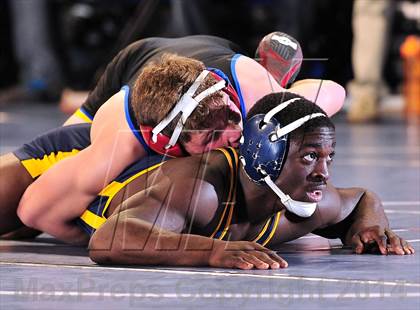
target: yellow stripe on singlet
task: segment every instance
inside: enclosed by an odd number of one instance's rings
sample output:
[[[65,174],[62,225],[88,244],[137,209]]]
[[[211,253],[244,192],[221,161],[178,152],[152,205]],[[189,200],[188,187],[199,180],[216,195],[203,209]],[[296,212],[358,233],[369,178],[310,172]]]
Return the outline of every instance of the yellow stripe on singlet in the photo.
[[[97,229],[101,226],[106,222],[106,218],[99,216],[89,210],[86,210],[80,217],[84,222],[90,226],[95,229]]]
[[[228,162],[231,172],[230,185],[227,203],[220,220],[214,232],[210,237],[214,237],[214,236],[219,230],[225,217],[228,206],[232,206],[229,210],[228,218],[222,233],[219,237],[220,240],[222,240],[228,231],[230,227],[231,222],[235,204],[236,200],[236,195],[237,185],[236,187],[237,177],[233,170],[237,171],[238,160],[239,161],[237,152],[232,148],[229,147],[232,151],[235,161],[235,168],[232,159],[232,158],[229,152],[225,149],[216,149],[222,152],[225,156]],[[275,216],[270,217],[265,224],[262,231],[258,235],[254,240],[255,241],[259,240],[264,247],[271,240],[275,233],[277,229],[282,212],[277,212]],[[271,229],[268,236],[265,240],[260,240],[264,235],[268,229]],[[273,218],[274,217],[274,223],[270,225]]]
[[[20,161],[33,178],[35,178],[42,174],[52,166],[61,160],[68,157],[73,156],[81,150],[72,149],[74,150],[67,152],[62,152],[52,153],[45,155],[42,159],[38,158],[33,158]]]
[[[229,208],[228,218],[224,227],[222,233],[218,238],[221,240],[223,239],[229,229],[233,214],[236,195],[236,180],[234,171],[237,167],[238,160],[236,151],[232,149],[235,159],[235,167],[234,167],[231,156],[225,149],[219,149],[225,156],[228,162],[230,169],[230,181],[228,197],[225,209],[224,209],[220,220],[214,231],[210,236],[210,238],[213,238],[220,228],[225,217],[227,209]]]
[[[85,114],[79,109],[72,115],[75,116],[81,119],[87,123],[92,123],[92,120]]]
[[[271,216],[266,222],[263,228],[259,234],[253,241],[253,242],[257,242],[265,233],[269,226],[271,220]]]
[[[107,200],[104,207],[101,215],[98,215],[87,209],[80,217],[84,222],[93,228],[97,229],[106,222],[105,213],[115,195],[124,187],[135,179],[143,175],[148,172],[157,168],[165,162],[160,162],[135,174],[126,180],[122,182],[113,181],[100,192],[98,196],[107,196]]]
[[[269,236],[267,238],[261,245],[264,246],[271,240],[277,228],[282,212],[277,212],[275,219],[275,222]]]
[[[135,179],[157,168],[163,164],[165,162],[160,162],[135,174],[126,180],[122,182],[113,181],[107,186],[98,194],[101,196],[108,196],[108,199],[103,212],[102,216],[104,216],[106,210],[111,201],[117,193],[118,192],[124,187]]]

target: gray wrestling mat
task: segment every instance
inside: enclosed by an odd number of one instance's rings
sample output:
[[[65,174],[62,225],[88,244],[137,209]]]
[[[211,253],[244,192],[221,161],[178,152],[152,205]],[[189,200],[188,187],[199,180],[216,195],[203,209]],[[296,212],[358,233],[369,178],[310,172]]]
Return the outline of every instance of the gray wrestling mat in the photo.
[[[339,241],[309,235],[281,246],[278,251],[289,263],[289,268],[275,271],[245,271],[209,268],[193,268],[98,266],[90,261],[84,248],[68,246],[58,242],[47,235],[42,235],[33,241],[0,241],[0,309],[123,309],[128,307],[147,309],[213,309],[218,308],[233,309],[420,309],[420,125],[410,125],[398,119],[375,125],[348,126],[339,116],[335,120],[337,127],[337,154],[332,173],[333,182],[339,186],[347,187],[356,185],[370,188],[381,196],[392,227],[396,233],[410,241],[417,253],[409,256],[354,255],[349,248],[341,248]],[[32,104],[26,106],[16,105],[1,109],[0,116],[0,153],[5,153],[41,132],[59,125],[65,118],[55,106]]]

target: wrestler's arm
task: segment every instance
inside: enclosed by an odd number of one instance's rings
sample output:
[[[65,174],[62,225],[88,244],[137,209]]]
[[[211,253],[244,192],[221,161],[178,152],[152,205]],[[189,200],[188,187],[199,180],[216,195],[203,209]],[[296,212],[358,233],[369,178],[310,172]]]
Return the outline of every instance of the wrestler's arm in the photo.
[[[326,112],[328,116],[331,116],[338,112],[342,107],[346,96],[346,92],[344,87],[335,82],[330,80],[312,79],[304,79],[296,82],[292,84],[288,91],[301,95],[307,99],[315,103],[319,106]]]
[[[266,69],[253,59],[242,55],[237,61],[236,69],[239,82],[241,86],[241,90],[247,111],[261,98],[269,93],[287,91],[298,94],[314,102],[324,110],[330,116],[336,113],[342,108],[346,94],[345,89],[337,83],[329,80],[316,80],[308,79],[296,82],[289,89],[285,89],[280,86]]]
[[[294,240],[314,231],[320,228],[324,228],[337,222],[339,218],[344,218],[351,213],[350,203],[346,203],[346,208],[341,208],[341,198],[336,188],[329,182],[327,182],[327,186],[323,193],[323,199],[317,205],[317,207],[313,215],[307,218],[301,218],[285,210],[281,210],[282,213],[274,234],[268,245],[272,247],[282,243]],[[356,193],[352,193],[354,197],[353,201],[356,205],[358,197]],[[335,234],[333,238],[337,238]]]
[[[388,220],[385,214],[380,198],[374,193],[365,189],[359,188],[350,188],[348,189],[337,189],[341,201],[340,210],[337,217],[324,228],[315,230],[314,233],[330,238],[340,238],[344,245],[352,246],[353,250],[358,254],[375,251],[379,251],[382,255],[391,252],[399,255],[410,254],[414,254],[414,249],[406,241],[398,236],[390,229]]]
[[[391,230],[379,197],[370,191],[360,188],[337,189],[329,182],[323,199],[319,204],[314,214],[310,217],[305,219],[297,217],[288,212],[283,211],[282,215],[273,237],[267,246],[272,248],[279,244],[296,239],[303,236],[308,233],[313,233],[331,239],[340,238],[344,245],[348,245],[352,246],[355,252],[360,254],[369,251],[372,247],[372,243],[377,243],[382,254],[387,254],[385,241],[387,237],[391,247],[389,250],[401,255],[414,253],[414,250],[406,241],[399,237]]]
[[[74,243],[84,238],[84,233],[71,221],[83,213],[89,204],[103,188],[107,184],[112,180],[127,166],[139,158],[146,155],[144,150],[131,132],[128,131],[124,116],[124,112],[114,108],[113,102],[107,102],[98,112],[93,122],[91,132],[92,144],[74,156],[65,159],[59,162],[41,176],[25,191],[18,208],[18,216],[25,225],[46,232],[63,241]],[[124,94],[120,93],[112,97],[109,101],[122,100]]]
[[[200,209],[205,210],[214,209],[214,204],[218,204],[218,197],[211,185],[205,184],[200,188],[200,197],[191,196],[188,189],[194,188],[198,184],[179,180],[175,182],[166,182],[153,185],[146,195],[142,192],[136,195],[145,195],[136,206],[113,215],[93,234],[89,246],[89,254],[92,260],[101,264],[167,265],[176,266],[206,266],[247,269],[255,268],[262,269],[287,267],[287,263],[274,253],[256,243],[243,241],[228,242],[188,233],[187,228],[191,219],[189,213],[195,214],[200,218]],[[193,212],[188,207],[191,201],[196,201],[199,205]],[[127,200],[124,205],[131,204]]]

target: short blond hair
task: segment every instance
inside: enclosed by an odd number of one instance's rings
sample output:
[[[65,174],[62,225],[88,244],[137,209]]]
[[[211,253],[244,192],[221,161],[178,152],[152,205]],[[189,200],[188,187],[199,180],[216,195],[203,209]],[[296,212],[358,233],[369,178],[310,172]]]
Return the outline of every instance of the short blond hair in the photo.
[[[154,127],[167,115],[193,83],[201,72],[205,69],[205,65],[201,62],[197,60],[172,54],[164,54],[158,61],[147,64],[143,69],[135,82],[132,94],[131,103],[137,120],[140,124]],[[190,138],[188,131],[196,130],[215,129],[213,128],[223,129],[227,126],[229,122],[238,123],[241,117],[232,111],[223,99],[223,91],[218,91],[202,100],[198,106],[187,120],[180,138],[180,142],[188,142]],[[218,82],[213,76],[208,75],[198,88],[195,94],[198,94]],[[163,131],[163,133],[170,136],[174,129],[178,120],[177,116]]]

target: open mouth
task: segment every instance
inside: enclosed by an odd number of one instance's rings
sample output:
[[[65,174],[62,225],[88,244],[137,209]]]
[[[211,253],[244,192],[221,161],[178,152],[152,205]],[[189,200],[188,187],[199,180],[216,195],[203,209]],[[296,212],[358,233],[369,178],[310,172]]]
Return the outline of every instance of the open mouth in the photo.
[[[312,202],[318,202],[322,200],[323,194],[322,190],[318,189],[317,189],[310,191],[306,192],[307,195],[309,200]]]

